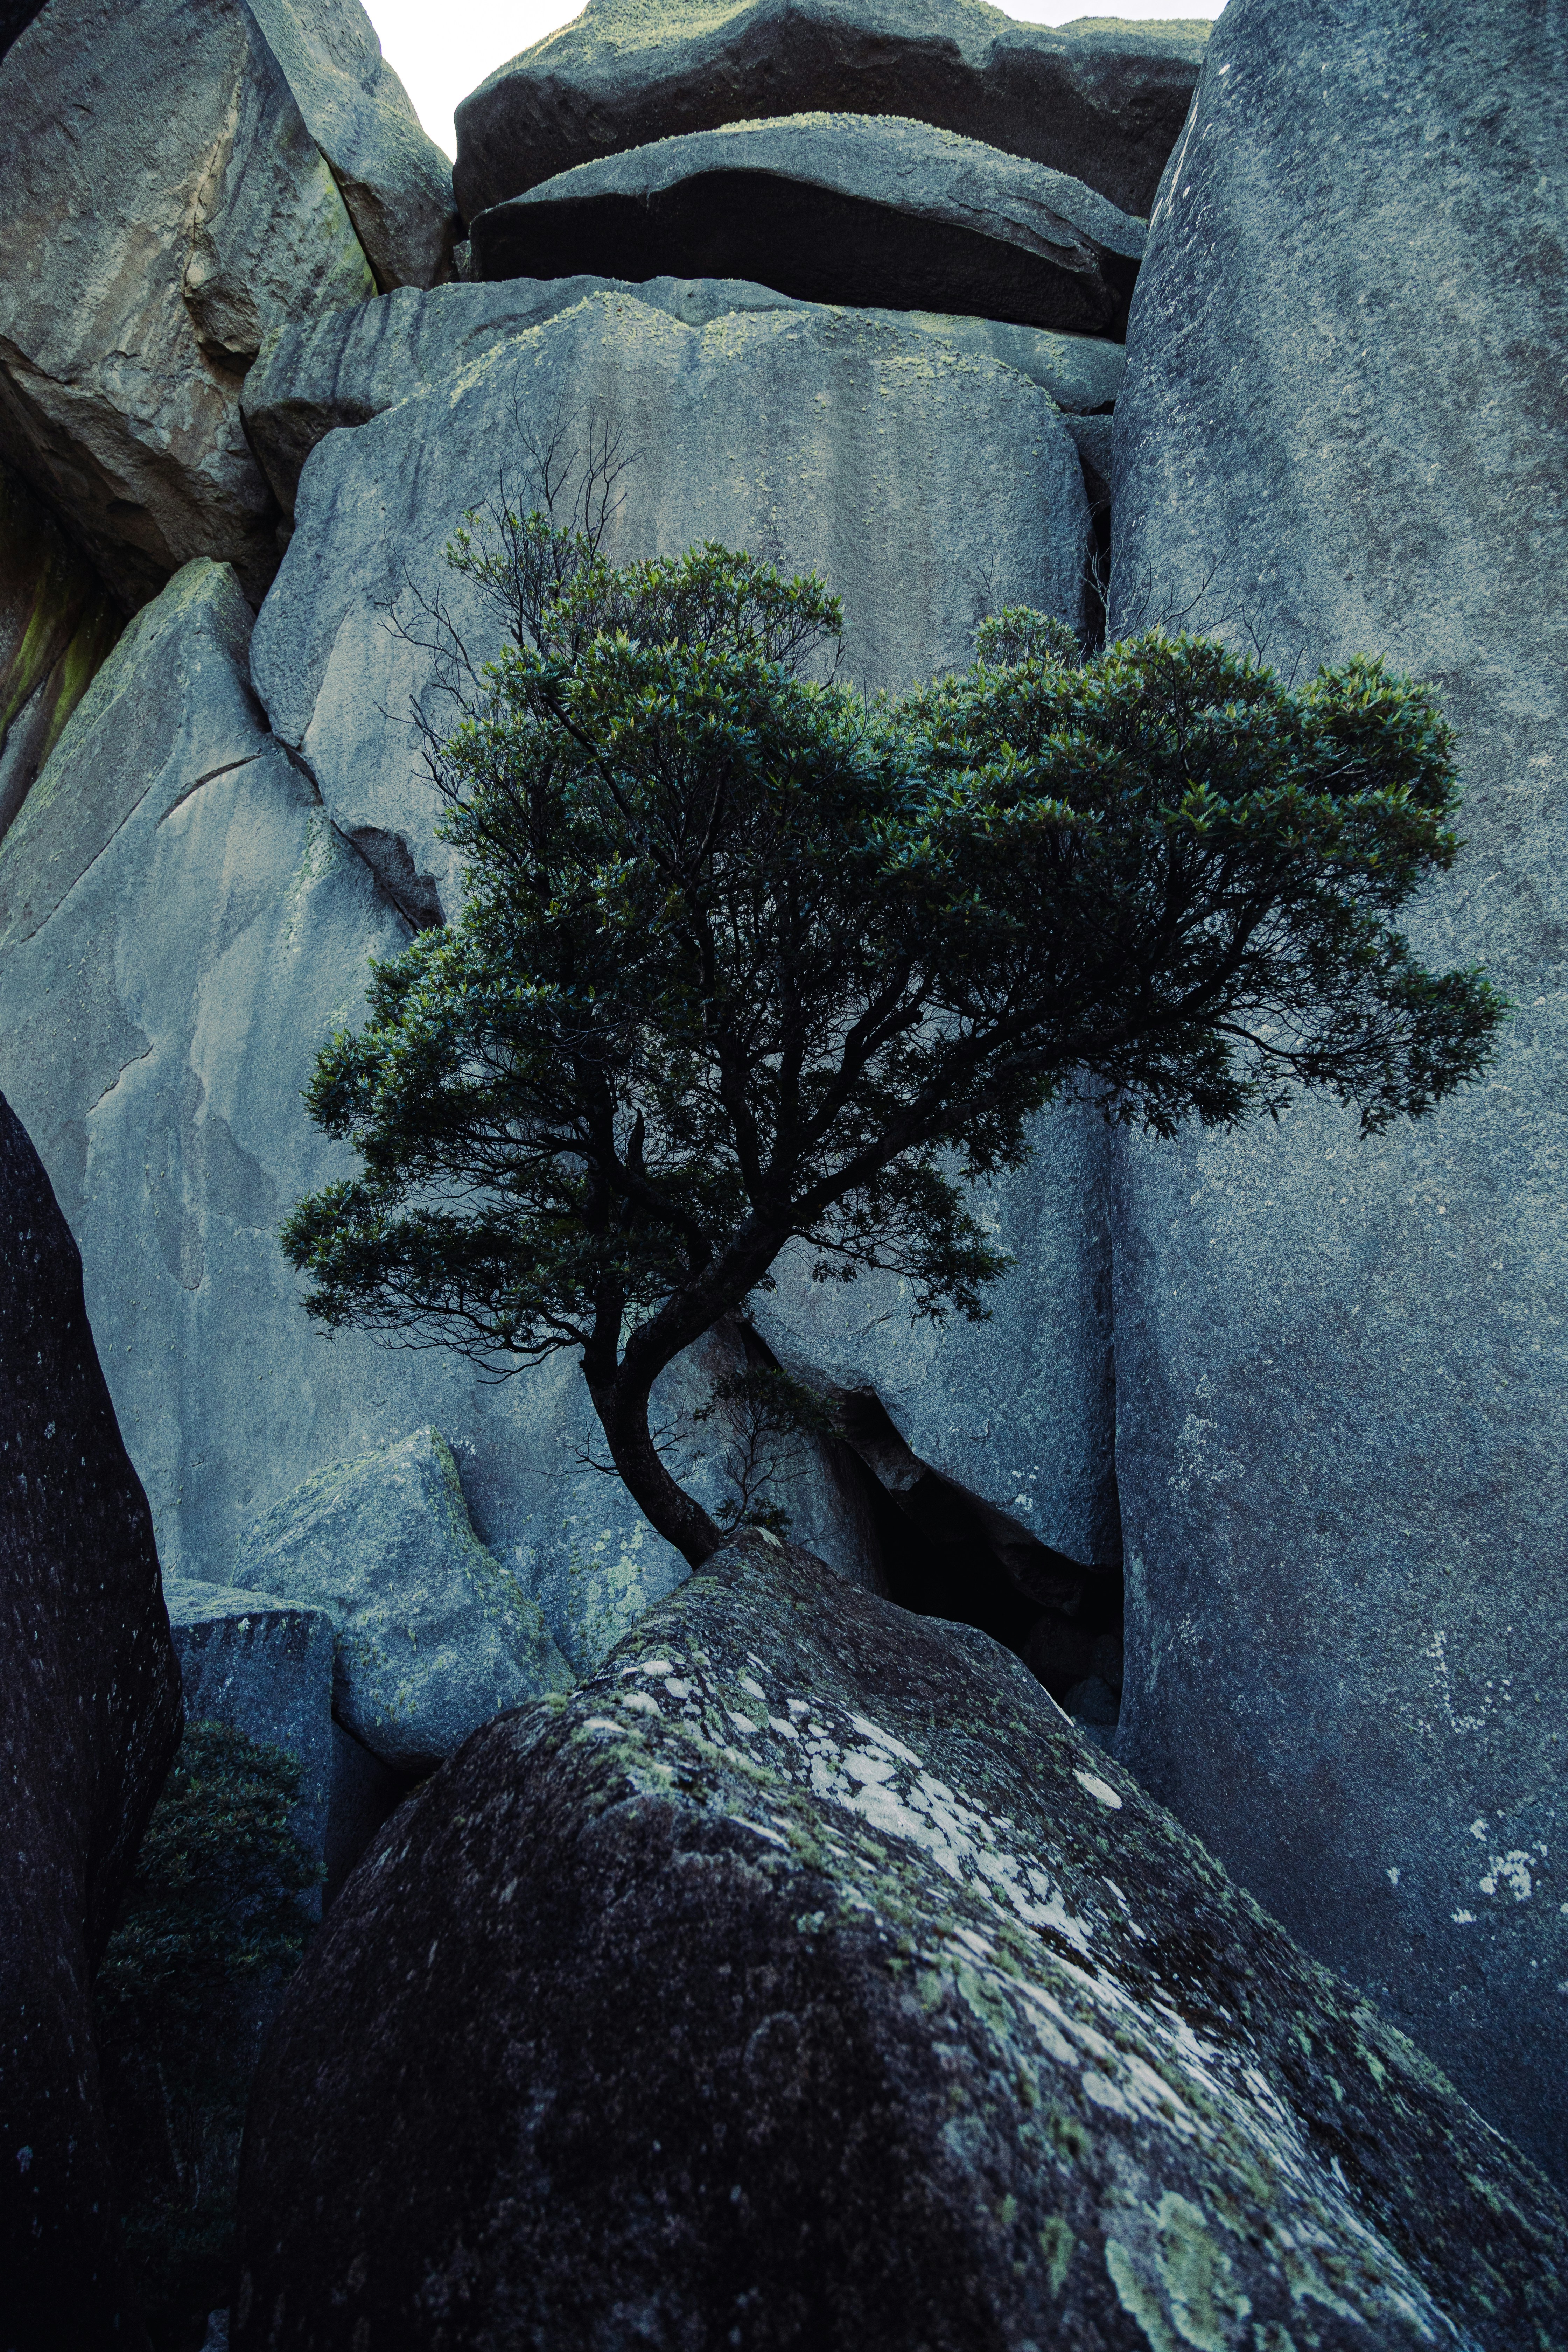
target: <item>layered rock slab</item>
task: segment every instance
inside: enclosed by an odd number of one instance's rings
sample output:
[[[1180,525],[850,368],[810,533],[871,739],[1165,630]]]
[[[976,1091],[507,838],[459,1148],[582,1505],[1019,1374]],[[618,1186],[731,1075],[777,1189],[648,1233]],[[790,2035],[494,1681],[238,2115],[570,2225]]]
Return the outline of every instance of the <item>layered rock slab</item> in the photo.
[[[91,1978],[105,1948],[142,1831],[181,1733],[180,1689],[147,1502],[121,1438],[85,1308],[79,1256],[42,1165],[15,1109],[0,1096],[0,1815],[6,1848],[0,1885],[0,2253],[6,2342],[31,2352],[62,2344],[133,2340],[114,2237],[112,2182],[91,2022]]]
[[[1015,1662],[985,1638],[848,1591],[807,1555],[752,1543],[720,1553],[567,1703],[528,1709],[481,1731],[373,1849],[292,1987],[255,2087],[246,2144],[234,2340],[240,2352],[385,2339],[406,2347],[521,2339],[543,2351],[638,2340],[951,2352],[1039,2344],[1263,2345],[1535,2347],[1568,2317],[1568,2219],[1552,2190],[1364,2001],[1308,1961],[1121,1769],[1080,1740]]]
[[[1568,2150],[1567,1637],[1549,1573],[1568,1532],[1563,1380],[1568,1307],[1563,1084],[1568,508],[1562,467],[1568,111],[1557,31],[1502,5],[1330,10],[1235,0],[1215,32],[1194,116],[1163,189],[1134,307],[1116,426],[1115,626],[1187,610],[1190,625],[1261,636],[1282,667],[1372,652],[1433,683],[1458,736],[1466,851],[1410,927],[1420,952],[1439,966],[1481,960],[1518,1006],[1486,1078],[1426,1122],[1363,1144],[1351,1118],[1304,1107],[1278,1131],[1124,1151],[1116,1208],[1118,1459],[1130,1559],[1126,1759],[1313,1948],[1388,2002],[1487,2115],[1560,2167]]]
[[[753,0],[650,9],[635,0],[593,0],[579,16],[496,71],[458,108],[456,184],[467,217],[584,162],[651,142],[752,118],[824,110],[912,117],[1073,174],[1133,214],[1146,215],[1191,100],[1210,28],[1205,21],[1124,24],[1099,17],[1055,29],[1018,23],[975,0],[905,0],[895,6],[865,0]]]
[[[1144,226],[1074,178],[916,121],[842,113],[807,113],[667,139],[575,168],[473,218],[470,227],[474,276],[482,279],[598,271],[635,280],[660,275],[753,278],[806,301],[942,310],[1061,331],[1119,335],[1143,244]]]
[[[95,681],[0,849],[0,1081],[27,1118],[81,1250],[110,1383],[172,1573],[226,1585],[255,1522],[328,1466],[374,1454],[433,1424],[451,1440],[479,1539],[542,1610],[552,1638],[575,1666],[589,1665],[687,1570],[618,1485],[589,1465],[604,1458],[581,1372],[568,1356],[498,1388],[444,1353],[390,1351],[348,1333],[330,1341],[310,1324],[276,1236],[293,1202],[352,1164],[310,1124],[300,1097],[321,1044],[363,1013],[368,956],[396,953],[409,926],[265,723],[247,682],[251,615],[231,572],[197,562],[136,618]],[[711,1433],[690,1419],[710,1393],[714,1370],[702,1353],[673,1369],[659,1394],[658,1419],[685,1418],[671,1464],[717,1510],[726,1490]],[[800,1523],[848,1572],[873,1573],[852,1508],[826,1472],[805,1475]]]
[[[300,473],[310,450],[333,429],[356,426],[446,377],[457,374],[495,345],[549,320],[595,293],[620,293],[698,328],[731,312],[795,308],[793,299],[752,281],[657,277],[636,284],[594,274],[547,279],[512,278],[492,284],[456,283],[424,292],[405,289],[373,302],[272,329],[245,382],[240,402],[247,436],[287,515],[293,515]],[[866,314],[894,329],[935,335],[973,357],[994,359],[1029,377],[1065,412],[1098,412],[1113,404],[1125,367],[1123,349],[1103,340],[942,313],[872,310]]]

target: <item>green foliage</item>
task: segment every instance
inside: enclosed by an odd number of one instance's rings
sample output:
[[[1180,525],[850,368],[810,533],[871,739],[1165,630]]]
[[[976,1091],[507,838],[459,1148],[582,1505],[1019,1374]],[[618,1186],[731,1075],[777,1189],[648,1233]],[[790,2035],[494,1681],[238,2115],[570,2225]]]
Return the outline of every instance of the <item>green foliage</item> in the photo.
[[[300,1768],[294,1758],[216,1721],[190,1723],[144,1836],[132,1883],[95,1984],[97,2032],[110,2121],[116,2143],[128,2249],[137,2270],[144,2316],[158,2347],[173,2347],[226,2294],[235,2172],[247,2088],[269,2002],[300,1958],[309,1924],[302,1902],[321,1874],[290,1832],[288,1817],[299,1793]]]
[[[977,1316],[1004,1261],[968,1213],[966,1185],[1026,1160],[1034,1115],[1064,1094],[1167,1136],[1186,1118],[1231,1126],[1313,1086],[1359,1107],[1366,1131],[1426,1110],[1484,1065],[1504,1005],[1478,972],[1424,971],[1392,919],[1455,855],[1452,741],[1426,690],[1359,660],[1295,688],[1215,643],[1154,633],[1081,664],[1062,624],[1016,609],[986,625],[970,670],[871,705],[831,680],[840,608],[821,586],[714,546],[615,571],[587,538],[509,513],[487,530],[471,516],[449,560],[496,603],[511,638],[495,663],[454,683],[463,719],[431,754],[468,886],[462,919],[374,969],[367,1025],[324,1048],[307,1100],[320,1125],[356,1146],[363,1171],[300,1202],[283,1236],[319,1319],[458,1348],[499,1371],[576,1346],[616,1460],[655,1524],[672,1533],[679,1489],[656,1495],[642,1406],[658,1370],[759,1286],[787,1240],[805,1237],[822,1279],[883,1265],[907,1276],[922,1311]],[[716,1531],[703,1514],[675,1538],[691,1557]]]
[[[692,1416],[699,1425],[719,1418],[727,1424],[730,1437],[729,1465],[732,1495],[719,1521],[725,1533],[745,1526],[762,1527],[783,1538],[792,1525],[790,1516],[771,1496],[783,1472],[800,1456],[804,1438],[835,1439],[842,1435],[842,1413],[837,1403],[773,1363],[749,1362],[742,1370],[721,1377],[712,1385],[710,1401]]]

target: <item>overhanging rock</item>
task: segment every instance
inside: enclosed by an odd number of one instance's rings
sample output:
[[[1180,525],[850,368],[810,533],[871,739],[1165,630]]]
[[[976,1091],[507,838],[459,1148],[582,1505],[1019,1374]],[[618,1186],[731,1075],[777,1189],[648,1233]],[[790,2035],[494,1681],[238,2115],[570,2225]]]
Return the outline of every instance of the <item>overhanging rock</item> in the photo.
[[[1144,237],[1144,226],[1073,177],[912,120],[815,112],[671,138],[584,164],[473,218],[470,228],[475,275],[483,279],[599,271],[634,280],[659,275],[753,278],[807,301],[941,310],[1069,331],[1120,335]]]
[[[1145,215],[1186,112],[1210,29],[1205,22],[1123,24],[1100,16],[1058,28],[1019,23],[977,0],[743,0],[650,9],[639,0],[592,0],[582,15],[490,75],[458,110],[457,190],[468,217],[583,162],[660,139],[752,118],[830,110],[902,116],[945,128],[1077,176],[1132,214]]]

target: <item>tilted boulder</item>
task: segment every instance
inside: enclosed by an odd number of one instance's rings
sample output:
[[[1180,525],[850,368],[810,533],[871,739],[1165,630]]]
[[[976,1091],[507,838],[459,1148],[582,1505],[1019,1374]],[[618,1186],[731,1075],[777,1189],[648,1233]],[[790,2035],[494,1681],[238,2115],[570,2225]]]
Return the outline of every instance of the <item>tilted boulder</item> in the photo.
[[[120,633],[123,618],[91,569],[10,468],[0,460],[0,837],[6,830],[82,695]]]
[[[479,1725],[547,1691],[568,1688],[574,1677],[544,1624],[538,1605],[473,1532],[454,1456],[439,1433],[426,1428],[382,1452],[325,1468],[267,1514],[248,1534],[234,1571],[235,1582],[323,1610],[334,1629],[333,1712],[345,1728],[384,1762],[411,1772],[429,1769],[452,1754]]]
[[[1119,335],[1143,245],[1144,226],[1073,177],[909,119],[816,112],[731,126],[658,142],[577,167],[473,218],[470,226],[474,275],[480,279],[600,271],[633,280],[660,275],[753,278],[806,301],[940,310],[1072,331]]]
[[[752,118],[824,110],[902,116],[952,130],[1079,177],[1131,214],[1145,215],[1188,108],[1210,29],[1205,22],[1125,23],[1095,17],[1057,29],[1020,23],[975,0],[706,0],[650,10],[639,0],[593,0],[580,16],[491,74],[458,108],[456,186],[467,218],[584,161],[661,139]]]
[[[364,300],[401,272],[438,274],[428,180],[395,79],[372,67],[375,36],[353,0],[340,17],[319,13],[313,0],[262,0],[258,15],[243,0],[53,0],[0,59],[0,216],[7,222],[9,266],[0,277],[0,452],[60,514],[127,610],[148,601],[179,565],[199,555],[232,562],[255,602],[277,566],[276,507],[245,441],[237,406],[238,382],[272,321]],[[374,270],[339,181],[364,223]]]
[[[233,2338],[237,2352],[381,2341],[409,2347],[510,2340],[549,2352],[629,2341],[872,2352],[1142,2344],[1237,2352],[1283,2346],[1538,2347],[1568,2326],[1568,2216],[1550,2188],[1363,1999],[1314,1966],[1118,1766],[1080,1740],[1017,1664],[985,1638],[849,1591],[808,1555],[754,1542],[718,1554],[567,1702],[542,1703],[481,1731],[373,1847],[293,1983],[258,2075],[247,2127]]]
[[[110,2162],[92,2033],[91,1986],[145,1823],[181,1734],[180,1688],[146,1500],[121,1440],[84,1307],[80,1259],[41,1163],[14,1108],[0,1096],[0,1822],[5,1844],[0,1898],[0,2256],[5,2343],[24,2352],[134,2338],[118,2268]]]
[[[752,281],[657,277],[636,285],[592,274],[548,279],[511,278],[492,284],[456,283],[424,292],[405,289],[372,302],[273,329],[246,378],[240,402],[247,436],[287,515],[293,515],[300,471],[312,448],[333,428],[356,426],[444,377],[457,374],[494,345],[571,309],[593,292],[619,292],[698,328],[731,312],[795,308],[793,299]],[[1029,377],[1065,411],[1100,411],[1113,404],[1125,367],[1123,349],[1104,340],[947,314],[870,310],[867,314],[887,325],[934,335],[973,356],[994,359]]]
[[[1568,735],[1568,487],[1562,463],[1568,288],[1556,260],[1568,167],[1560,27],[1502,5],[1330,8],[1236,0],[1216,27],[1192,122],[1165,182],[1131,318],[1127,385],[1116,410],[1115,626],[1184,613],[1291,667],[1371,653],[1436,686],[1465,784],[1460,866],[1423,897],[1410,936],[1438,967],[1480,961],[1517,1004],[1490,1071],[1426,1121],[1363,1143],[1352,1115],[1302,1105],[1280,1127],[1122,1152],[1116,1208],[1117,1455],[1130,1564],[1126,1760],[1313,1949],[1385,2000],[1485,2114],[1560,2168],[1568,2154],[1568,1851],[1563,1843],[1568,1647],[1552,1570],[1568,1540],[1561,1342],[1568,1319],[1560,1167],[1568,1150],[1561,965],[1568,887],[1562,815]]]

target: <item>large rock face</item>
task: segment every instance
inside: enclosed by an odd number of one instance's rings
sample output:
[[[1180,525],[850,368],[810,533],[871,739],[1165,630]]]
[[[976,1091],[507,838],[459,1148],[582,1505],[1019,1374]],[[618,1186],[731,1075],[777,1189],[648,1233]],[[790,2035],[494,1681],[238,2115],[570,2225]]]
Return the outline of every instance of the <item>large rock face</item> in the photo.
[[[233,2339],[238,2349],[525,2342],[543,2352],[605,2344],[955,2352],[1037,2345],[1257,2347],[1540,2347],[1568,2326],[1568,2218],[1550,2189],[1371,2009],[1313,1965],[1120,1769],[1081,1742],[1017,1664],[986,1639],[850,1591],[806,1555],[753,1544],[720,1554],[567,1704],[544,1704],[489,1726],[395,1824],[354,1878],[290,1990],[258,2079],[247,2135]]]
[[[90,1986],[147,1818],[180,1735],[180,1691],[146,1500],[121,1439],[86,1314],[79,1254],[20,1119],[0,1097],[0,1814],[6,1860],[0,1879],[0,2237],[5,2339],[19,2352],[45,2352],[58,2345],[132,2341],[113,2242],[113,2203],[91,2024]]]
[[[823,110],[903,116],[952,130],[1085,180],[1127,211],[1144,215],[1189,105],[1210,27],[1203,21],[1126,24],[1098,17],[1057,29],[1021,24],[973,0],[675,0],[660,11],[636,0],[593,0],[578,17],[492,74],[458,110],[457,192],[468,217],[581,163],[659,139],[753,118]]]
[[[1519,1006],[1489,1077],[1424,1125],[1361,1144],[1350,1118],[1302,1108],[1278,1131],[1125,1152],[1117,1216],[1117,1452],[1130,1561],[1125,1759],[1310,1946],[1389,2004],[1490,2116],[1560,2163],[1568,2150],[1567,1639],[1552,1571],[1568,1531],[1562,1401],[1568,1244],[1563,1220],[1564,731],[1568,722],[1568,497],[1563,467],[1568,99],[1558,21],[1499,5],[1395,4],[1377,10],[1234,0],[1215,33],[1194,118],[1163,189],[1131,319],[1128,384],[1117,409],[1116,594],[1123,622],[1192,606],[1194,625],[1256,628],[1285,664],[1373,652],[1438,686],[1467,782],[1461,867],[1427,897],[1414,934],[1432,959],[1484,961]]]
[[[53,0],[0,61],[0,215],[7,223],[9,266],[0,276],[0,450],[66,519],[121,603],[134,609],[189,558],[229,560],[256,602],[276,566],[276,508],[245,441],[237,408],[238,383],[271,322],[364,299],[382,285],[443,275],[451,231],[432,157],[357,5],[330,11],[301,0]]]
[[[5,833],[82,695],[119,635],[122,617],[89,565],[10,468],[0,460],[0,837]]]
[[[451,1357],[388,1351],[345,1335],[331,1344],[308,1323],[276,1233],[291,1202],[346,1164],[309,1123],[300,1099],[320,1043],[363,1007],[367,955],[395,952],[409,927],[257,711],[246,672],[250,615],[231,572],[200,562],[185,569],[115,647],[0,849],[0,1080],[26,1117],[85,1255],[87,1284],[118,1406],[172,1572],[225,1585],[254,1522],[331,1465],[363,1458],[430,1424],[451,1439],[480,1539],[542,1609],[552,1637],[575,1667],[590,1664],[687,1571],[616,1482],[589,1465],[604,1456],[581,1374],[569,1358],[496,1388]],[[682,1425],[672,1460],[717,1509],[726,1489],[714,1432],[690,1418],[710,1394],[715,1368],[705,1350],[668,1376],[658,1412]],[[787,1501],[811,1541],[849,1573],[872,1581],[876,1568],[854,1506],[826,1466]]]
[[[934,310],[1071,331],[1120,333],[1143,241],[1143,226],[1079,180],[918,121],[841,113],[812,113],[670,138],[574,169],[473,219],[473,269],[480,279],[599,271],[632,279],[666,275],[757,279],[804,300]]]
[[[287,515],[292,518],[300,473],[310,451],[332,429],[363,424],[422,389],[461,372],[496,345],[573,308],[592,293],[618,292],[699,328],[731,312],[796,308],[792,299],[755,281],[657,277],[636,284],[586,273],[563,278],[444,285],[425,293],[405,288],[375,301],[274,328],[245,380],[240,404],[247,436]],[[902,313],[874,309],[868,314],[889,326],[932,334],[973,356],[995,360],[1031,378],[1067,413],[1108,411],[1117,397],[1126,362],[1123,348],[1100,338],[1061,333],[984,319],[923,311]]]

